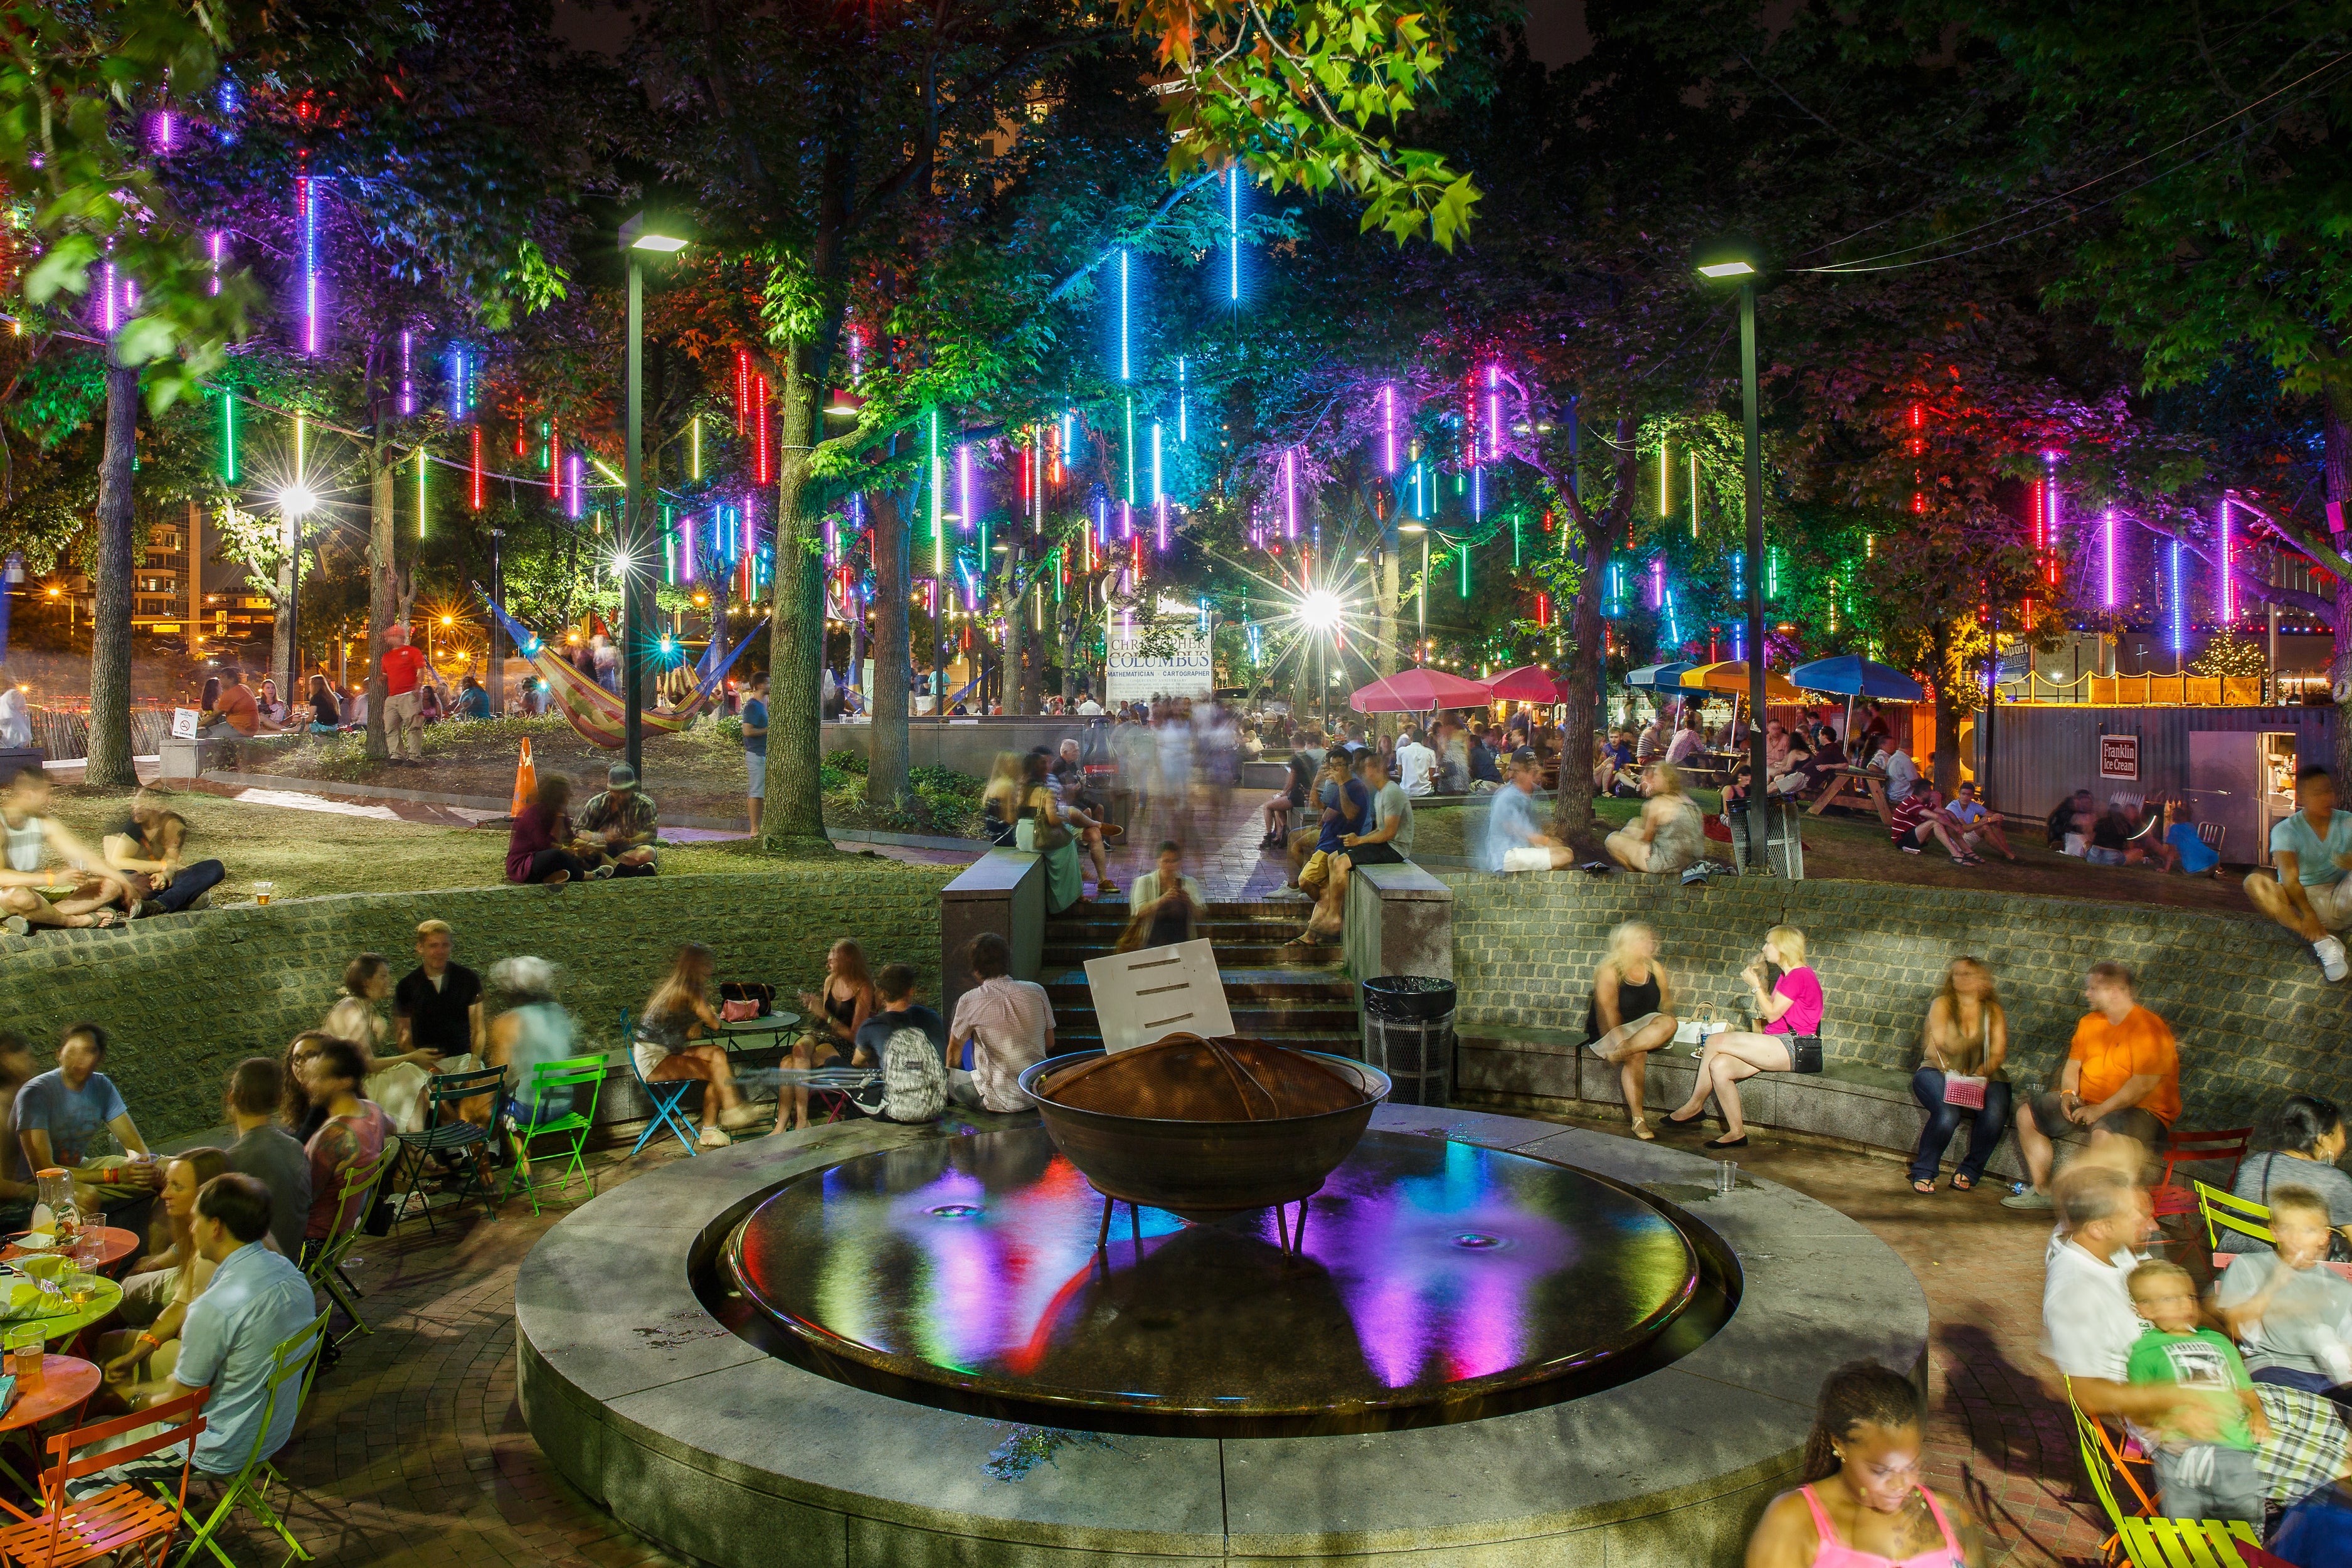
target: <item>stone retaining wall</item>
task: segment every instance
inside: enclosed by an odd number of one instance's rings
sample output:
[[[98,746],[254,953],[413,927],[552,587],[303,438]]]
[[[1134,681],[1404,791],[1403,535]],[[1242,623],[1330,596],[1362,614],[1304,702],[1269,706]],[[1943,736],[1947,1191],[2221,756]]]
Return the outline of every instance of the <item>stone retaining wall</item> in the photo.
[[[1454,970],[1465,1024],[1582,1031],[1593,968],[1615,923],[1638,917],[1657,926],[1680,1016],[1743,1018],[1746,994],[1737,973],[1774,923],[1801,928],[1827,995],[1824,1039],[1830,1060],[1908,1070],[1919,1062],[1918,1029],[1950,958],[1967,952],[1991,965],[2010,1020],[2012,1079],[2024,1087],[2054,1080],[2084,1005],[2081,978],[2091,963],[2111,957],[2138,974],[2142,1000],[2168,1021],[2181,1043],[2185,1128],[2256,1124],[2286,1091],[2307,1089],[2352,1104],[2352,1065],[2341,1053],[2352,985],[2327,986],[2308,947],[2257,918],[1853,881],[1723,878],[1704,888],[1633,877],[1558,872],[1498,877],[1449,870],[1441,877],[1454,890]]]
[[[317,1024],[335,995],[345,963],[362,950],[383,952],[401,973],[413,965],[414,926],[425,918],[445,918],[456,929],[458,962],[482,972],[502,956],[533,953],[562,965],[564,1000],[580,1020],[585,1049],[616,1048],[618,1010],[640,1006],[683,942],[698,940],[714,948],[720,979],[764,979],[786,994],[817,984],[828,944],[843,935],[859,941],[875,968],[896,960],[917,967],[924,997],[938,998],[939,890],[954,870],[845,858],[839,865],[795,864],[772,875],[664,877],[566,889],[491,887],[432,892],[332,896],[154,918],[124,931],[65,931],[0,940],[0,1025],[25,1033],[46,1065],[60,1028],[77,1019],[97,1020],[114,1040],[107,1068],[151,1141],[216,1126],[226,1071],[248,1054],[279,1055],[293,1034]]]

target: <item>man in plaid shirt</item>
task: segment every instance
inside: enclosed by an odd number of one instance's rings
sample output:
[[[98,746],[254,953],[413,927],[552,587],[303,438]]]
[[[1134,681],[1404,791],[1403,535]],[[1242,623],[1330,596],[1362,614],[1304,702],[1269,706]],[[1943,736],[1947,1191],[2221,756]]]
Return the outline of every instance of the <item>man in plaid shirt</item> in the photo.
[[[640,790],[635,772],[625,763],[616,763],[608,770],[608,788],[591,798],[575,821],[575,828],[593,849],[599,841],[607,861],[590,873],[594,878],[653,876],[656,870],[657,811],[655,803]]]

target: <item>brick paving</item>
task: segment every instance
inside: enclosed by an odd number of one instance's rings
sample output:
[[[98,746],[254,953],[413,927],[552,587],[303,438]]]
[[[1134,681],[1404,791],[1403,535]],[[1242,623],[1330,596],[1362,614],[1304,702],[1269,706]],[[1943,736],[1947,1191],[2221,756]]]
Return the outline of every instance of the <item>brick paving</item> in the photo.
[[[537,1219],[518,1201],[487,1223],[477,1214],[430,1237],[417,1223],[355,1249],[373,1335],[352,1339],[336,1370],[322,1377],[282,1465],[297,1488],[291,1524],[322,1564],[424,1568],[490,1563],[605,1568],[672,1561],[619,1526],[555,1474],[527,1434],[516,1399],[511,1294],[518,1262],[567,1208],[552,1206]],[[1916,1198],[1895,1162],[1770,1142],[1762,1134],[1742,1163],[1850,1213],[1891,1243],[1924,1282],[1933,1316],[1931,1478],[1968,1499],[2001,1542],[1992,1560],[2022,1568],[2094,1562],[2100,1537],[2064,1413],[2040,1392],[2032,1371],[2045,1224],[2000,1209],[1997,1186]],[[657,1155],[628,1163],[611,1151],[595,1159],[600,1191],[654,1166]],[[240,1530],[228,1549],[247,1568],[277,1560],[273,1543]]]

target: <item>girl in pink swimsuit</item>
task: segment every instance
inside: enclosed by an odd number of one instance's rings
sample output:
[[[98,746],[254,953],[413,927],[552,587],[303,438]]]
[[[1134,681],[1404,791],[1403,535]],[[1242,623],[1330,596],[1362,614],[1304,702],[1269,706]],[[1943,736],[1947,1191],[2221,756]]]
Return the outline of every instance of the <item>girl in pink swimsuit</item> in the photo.
[[[1918,1394],[1907,1377],[1870,1362],[1855,1362],[1838,1369],[1823,1384],[1803,1458],[1804,1485],[1774,1500],[1748,1545],[1747,1568],[1981,1568],[1981,1544],[1973,1522],[1958,1502],[1944,1500],[1918,1482],[1922,1415]]]

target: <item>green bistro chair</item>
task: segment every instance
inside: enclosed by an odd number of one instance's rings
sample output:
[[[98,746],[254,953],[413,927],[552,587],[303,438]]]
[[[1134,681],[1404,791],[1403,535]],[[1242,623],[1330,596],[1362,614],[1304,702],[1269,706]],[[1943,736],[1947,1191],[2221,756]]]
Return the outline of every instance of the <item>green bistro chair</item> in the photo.
[[[527,1119],[521,1102],[509,1101],[508,1118],[514,1142],[515,1161],[506,1191],[509,1196],[519,1184],[527,1194],[534,1215],[540,1212],[539,1189],[530,1170],[532,1142],[542,1137],[569,1138],[562,1152],[564,1163],[553,1190],[559,1192],[576,1175],[593,1197],[593,1183],[585,1168],[584,1152],[606,1068],[605,1056],[596,1053],[534,1066],[526,1089],[531,1110]],[[582,1085],[588,1087],[584,1108],[577,1100]],[[555,1107],[568,1104],[571,1109],[559,1110]]]
[[[351,1318],[353,1327],[337,1339],[337,1344],[355,1333],[373,1333],[356,1306],[356,1299],[362,1293],[342,1270],[342,1261],[360,1235],[373,1204],[375,1192],[399,1155],[399,1144],[389,1141],[377,1158],[365,1165],[350,1167],[344,1172],[337,1192],[337,1226],[334,1233],[312,1247],[305,1246],[309,1256],[302,1268],[306,1276]]]
[[[292,1399],[299,1417],[313,1381],[321,1348],[326,1342],[331,1307],[310,1324],[276,1347],[268,1378],[268,1392],[253,1449],[236,1476],[228,1480],[209,1516],[201,1522],[159,1482],[154,1483],[168,1501],[173,1501],[194,1533],[177,1568],[190,1568],[200,1550],[208,1548],[225,1568],[237,1568],[214,1537],[239,1504],[285,1541],[293,1558],[307,1562],[313,1557],[292,1534],[267,1495],[272,1483],[281,1486],[289,1500],[292,1489],[262,1449],[280,1401]]]
[[[495,1217],[498,1196],[496,1179],[488,1163],[491,1131],[462,1119],[454,1109],[465,1101],[493,1096],[503,1100],[506,1068],[500,1067],[436,1076],[431,1082],[425,1110],[426,1125],[418,1132],[395,1134],[408,1163],[408,1193],[401,1199],[397,1217],[404,1217],[419,1194],[427,1163],[437,1154],[455,1155],[464,1162],[465,1177],[451,1205],[454,1215],[469,1195],[482,1202],[486,1215]],[[429,1205],[418,1205],[431,1232],[438,1232]],[[444,1107],[451,1108],[445,1119]]]

